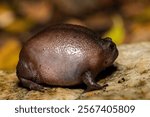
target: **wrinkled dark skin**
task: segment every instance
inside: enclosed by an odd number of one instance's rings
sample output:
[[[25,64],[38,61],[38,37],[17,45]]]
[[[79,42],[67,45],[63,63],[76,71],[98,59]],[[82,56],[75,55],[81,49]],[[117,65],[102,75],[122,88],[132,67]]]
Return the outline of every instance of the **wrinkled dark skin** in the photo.
[[[96,76],[104,69],[109,66],[113,64],[114,60],[118,57],[118,51],[115,44],[110,38],[100,39],[96,33],[87,28],[75,25],[63,24],[52,26],[40,32],[31,38],[23,47],[20,53],[19,61],[17,67],[17,75],[19,79],[22,86],[32,90],[41,90],[43,87],[43,83],[52,86],[72,86],[84,83],[88,86],[86,91],[101,89],[105,86],[101,86],[95,82]]]

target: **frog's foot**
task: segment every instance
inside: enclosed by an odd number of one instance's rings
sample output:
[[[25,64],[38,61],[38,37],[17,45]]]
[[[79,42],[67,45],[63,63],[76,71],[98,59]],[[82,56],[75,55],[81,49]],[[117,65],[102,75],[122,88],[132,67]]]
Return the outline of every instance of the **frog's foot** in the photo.
[[[108,86],[108,84],[102,85],[102,86],[96,83],[95,84],[87,87],[87,88],[84,92],[84,93],[95,90],[99,90],[103,89]]]
[[[90,73],[89,71],[85,73],[83,78],[83,82],[87,85],[87,88],[84,92],[84,93],[89,91],[98,90],[102,89],[108,86],[108,84],[104,84],[106,85],[101,86],[94,81],[93,79],[94,79],[92,76],[91,71]]]
[[[29,89],[29,90],[33,90],[44,91],[44,87],[39,84],[36,83],[30,80],[22,78],[18,78],[20,79],[21,86],[22,86]]]

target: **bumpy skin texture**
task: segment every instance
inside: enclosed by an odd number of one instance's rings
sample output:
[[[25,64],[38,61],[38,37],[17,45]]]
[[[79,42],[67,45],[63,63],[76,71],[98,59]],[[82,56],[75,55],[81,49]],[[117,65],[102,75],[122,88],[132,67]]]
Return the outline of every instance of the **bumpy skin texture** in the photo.
[[[59,25],[51,26],[40,32],[31,38],[23,47],[20,53],[19,61],[17,67],[17,75],[23,87],[35,90],[40,90],[43,88],[43,84],[51,85],[56,86],[70,86],[77,85],[84,82],[87,86],[87,91],[89,91],[103,88],[105,86],[100,86],[95,82],[95,78],[100,71],[113,64],[114,60],[118,57],[118,51],[115,44],[110,38],[100,39],[96,33],[91,30],[81,26],[66,24],[61,24]]]

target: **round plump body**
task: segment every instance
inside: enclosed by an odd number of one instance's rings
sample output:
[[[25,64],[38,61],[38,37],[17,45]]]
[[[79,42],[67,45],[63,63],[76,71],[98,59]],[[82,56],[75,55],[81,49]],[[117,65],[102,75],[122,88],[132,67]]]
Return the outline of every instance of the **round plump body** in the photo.
[[[20,53],[19,61],[17,67],[17,75],[24,87],[32,89],[36,89],[36,84],[40,85],[43,84],[61,86],[70,86],[77,85],[83,82],[89,84],[85,81],[84,81],[84,77],[88,77],[86,73],[90,74],[91,80],[94,80],[98,73],[103,69],[111,65],[114,61],[118,55],[118,51],[115,44],[109,39],[100,39],[96,33],[91,30],[81,26],[66,24],[61,24],[59,25],[51,26],[38,33],[26,42],[23,47]]]

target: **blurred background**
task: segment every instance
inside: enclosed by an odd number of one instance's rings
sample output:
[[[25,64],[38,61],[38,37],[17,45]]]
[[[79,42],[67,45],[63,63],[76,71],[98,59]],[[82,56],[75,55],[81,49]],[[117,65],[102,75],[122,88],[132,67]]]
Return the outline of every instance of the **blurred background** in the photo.
[[[126,43],[133,43],[143,41],[150,41],[150,0],[0,0],[0,70],[12,71],[15,70],[16,65],[18,61],[18,57],[20,50],[22,46],[30,37],[43,28],[49,25],[60,23],[68,23],[81,25],[86,26],[90,28],[99,33],[100,36],[104,37],[108,36],[112,38],[116,43],[118,45]]]

